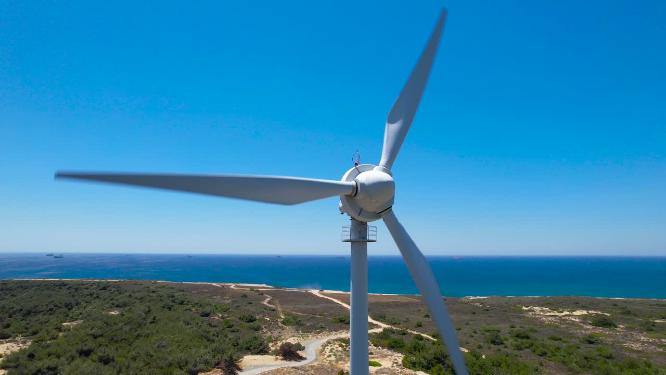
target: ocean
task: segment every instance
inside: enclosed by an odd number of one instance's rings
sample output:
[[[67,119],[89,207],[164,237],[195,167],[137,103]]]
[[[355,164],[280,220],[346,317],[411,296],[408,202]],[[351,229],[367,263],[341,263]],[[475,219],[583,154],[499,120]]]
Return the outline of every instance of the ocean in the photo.
[[[349,256],[206,255],[164,254],[95,254],[65,253],[61,259],[41,254],[0,253],[0,279],[41,278],[77,278],[163,280],[173,281],[259,283],[283,287],[311,288],[349,291]],[[557,296],[564,295],[635,298],[666,298],[666,257],[461,257],[439,256],[428,258],[444,295],[451,296]],[[377,293],[413,294],[418,293],[400,256],[370,256],[369,261],[369,292]]]

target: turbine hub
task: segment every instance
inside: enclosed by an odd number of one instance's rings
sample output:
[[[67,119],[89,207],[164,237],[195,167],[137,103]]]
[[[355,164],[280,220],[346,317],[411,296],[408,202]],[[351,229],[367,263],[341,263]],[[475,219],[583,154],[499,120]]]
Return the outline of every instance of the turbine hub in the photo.
[[[355,180],[357,184],[356,191],[354,198],[361,208],[367,211],[379,213],[384,211],[392,206],[395,189],[395,185],[392,177],[387,173],[374,169],[362,173],[357,176]]]
[[[369,164],[364,164],[353,167],[342,177],[342,181],[354,181],[356,184],[356,192],[352,195],[341,196],[340,210],[358,221],[368,222],[380,219],[381,214],[390,208],[393,204],[395,189],[394,181],[389,171],[382,167]]]

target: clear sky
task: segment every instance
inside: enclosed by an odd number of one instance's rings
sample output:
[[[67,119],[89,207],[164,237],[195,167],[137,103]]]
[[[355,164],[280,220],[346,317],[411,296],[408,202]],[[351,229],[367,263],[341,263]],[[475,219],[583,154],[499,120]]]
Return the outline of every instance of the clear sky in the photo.
[[[350,166],[352,153],[358,148],[363,162],[379,161],[385,117],[420,52],[442,6],[440,1],[363,2],[219,1],[200,2],[0,1],[0,251],[171,252],[342,254],[349,252],[338,233],[347,220],[337,212],[337,198],[289,207],[116,186],[53,181],[56,169],[79,170],[293,175],[337,179]],[[397,184],[395,212],[426,254],[542,254],[666,255],[666,1],[453,1],[446,1],[450,17],[420,110],[393,169]],[[370,254],[397,254],[383,223],[379,222],[379,243],[370,245]]]

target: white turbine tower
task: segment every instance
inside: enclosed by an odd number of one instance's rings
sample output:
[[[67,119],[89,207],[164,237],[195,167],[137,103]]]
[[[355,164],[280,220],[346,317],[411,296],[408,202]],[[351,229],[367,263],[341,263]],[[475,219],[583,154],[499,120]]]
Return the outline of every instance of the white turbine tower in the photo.
[[[351,244],[351,327],[350,370],[353,375],[368,374],[368,323],[367,262],[368,222],[382,219],[390,232],[424,301],[429,309],[449,353],[455,372],[460,375],[468,374],[455,331],[437,282],[426,259],[393,212],[395,185],[391,169],[412,122],[423,94],[441,36],[447,13],[442,10],[434,29],[419,59],[403,89],[388,115],[386,123],[382,155],[378,165],[365,164],[356,165],[345,173],[341,181],[278,176],[154,174],[97,173],[57,172],[56,178],[81,179],[181,191],[287,205],[291,205],[334,196],[341,196],[340,209],[351,217],[351,226],[348,240]]]

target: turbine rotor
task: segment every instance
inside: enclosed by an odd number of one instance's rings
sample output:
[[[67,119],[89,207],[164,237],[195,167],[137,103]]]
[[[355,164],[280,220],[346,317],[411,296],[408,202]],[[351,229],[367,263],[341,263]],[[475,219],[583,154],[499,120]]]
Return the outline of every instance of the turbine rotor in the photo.
[[[376,166],[371,164],[362,164],[353,167],[344,174],[341,180],[344,182],[355,182],[355,189],[352,195],[341,195],[340,210],[358,221],[369,222],[380,219],[382,214],[391,208],[394,202],[395,184],[392,176],[388,170],[380,166]]]

